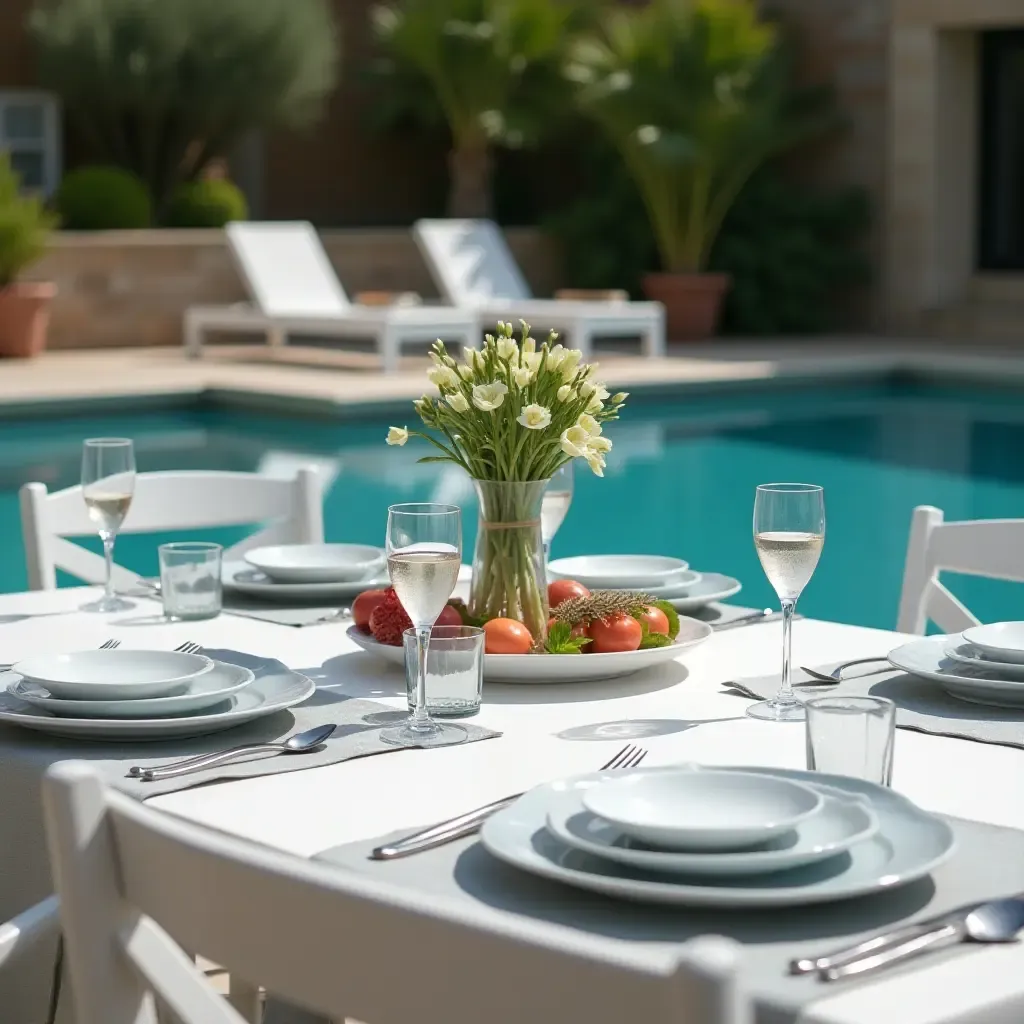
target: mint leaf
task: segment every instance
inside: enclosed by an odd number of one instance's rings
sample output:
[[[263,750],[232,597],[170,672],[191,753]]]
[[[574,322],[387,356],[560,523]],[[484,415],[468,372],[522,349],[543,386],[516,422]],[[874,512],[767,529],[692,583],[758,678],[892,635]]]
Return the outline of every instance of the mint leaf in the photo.
[[[640,644],[638,649],[645,649],[665,647],[671,645],[673,641],[668,635],[661,633],[646,632]]]
[[[666,615],[669,625],[669,638],[674,641],[678,635],[680,630],[680,619],[678,613],[668,601],[662,600],[653,602],[653,607],[660,609]]]
[[[590,642],[590,638],[586,636],[572,637],[572,627],[564,622],[555,622],[549,630],[545,645],[546,652],[550,654],[581,654],[581,648]]]

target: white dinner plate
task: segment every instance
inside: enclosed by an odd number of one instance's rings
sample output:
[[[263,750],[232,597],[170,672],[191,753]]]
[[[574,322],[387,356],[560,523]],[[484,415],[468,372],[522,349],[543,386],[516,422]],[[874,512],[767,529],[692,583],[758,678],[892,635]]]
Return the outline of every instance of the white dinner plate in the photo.
[[[891,890],[926,876],[950,857],[956,845],[952,829],[944,819],[926,813],[894,790],[853,778],[803,771],[757,768],[761,773],[864,796],[879,820],[879,833],[841,854],[813,864],[770,874],[703,880],[681,876],[671,880],[663,874],[619,864],[568,846],[546,829],[547,812],[564,793],[576,792],[614,775],[614,770],[588,774],[537,787],[487,820],[480,831],[482,845],[498,859],[527,872],[576,887],[634,901],[681,905],[727,907],[777,907],[831,902]],[[750,772],[750,767],[735,767],[735,771]],[[653,768],[633,770],[657,772],[665,769]]]
[[[554,560],[547,565],[549,577],[555,579],[572,579],[591,589],[641,589],[677,583],[689,567],[688,562],[673,557],[654,555],[623,555],[611,554],[578,556]]]
[[[827,787],[816,786],[825,798],[821,812],[798,824],[793,831],[750,850],[708,853],[682,852],[653,849],[632,840],[610,823],[586,810],[579,790],[569,791],[552,797],[546,820],[548,830],[566,845],[608,860],[659,873],[722,876],[765,874],[793,869],[838,855],[854,845],[870,838],[879,831],[878,817],[864,798]]]
[[[222,731],[289,708],[309,698],[316,689],[313,681],[275,661],[266,661],[254,669],[256,678],[250,685],[231,695],[214,709],[191,715],[145,719],[103,719],[57,716],[19,700],[6,692],[0,693],[0,721],[43,733],[89,740],[131,740],[143,741],[204,735]]]
[[[890,652],[887,658],[893,666],[903,671],[937,683],[952,696],[972,703],[1017,708],[1024,708],[1024,681],[1000,678],[983,669],[971,667],[947,657],[943,650],[957,637],[951,636],[934,636],[913,641]]]
[[[962,665],[970,666],[975,669],[979,669],[1005,679],[1019,679],[1024,680],[1024,664],[1019,664],[991,660],[979,649],[968,643],[958,642],[958,638],[954,638],[942,649],[945,657]]]
[[[661,588],[646,588],[646,592],[658,600],[665,600],[674,607],[677,612],[686,613],[697,611],[711,603],[726,600],[740,592],[742,585],[737,579],[718,573],[695,573],[700,578],[695,582],[680,586],[669,586]]]
[[[982,625],[970,628],[962,633],[963,640],[977,648],[994,661],[1024,664],[1024,621],[1011,621]]]
[[[261,547],[245,552],[245,562],[275,581],[284,583],[360,582],[381,576],[387,558],[383,549],[367,545],[325,543],[321,544],[295,544]]]
[[[12,682],[7,689],[11,695],[25,702],[64,717],[83,718],[153,718],[193,713],[216,705],[253,682],[255,676],[247,668],[215,661],[213,669],[193,679],[184,693],[170,696],[125,700],[69,700],[55,697],[41,684],[22,679]]]
[[[712,633],[711,625],[681,616],[679,634],[672,646],[618,653],[590,654],[538,654],[506,655],[484,654],[484,680],[493,683],[540,684],[586,682],[622,677],[677,658],[683,651],[705,641]],[[405,669],[404,650],[400,647],[382,644],[353,625],[348,628],[347,635],[360,648]]]
[[[322,598],[329,601],[333,599],[344,600],[352,599],[365,590],[390,587],[390,580],[385,571],[373,578],[356,581],[341,581],[310,583],[286,583],[275,581],[243,561],[226,562],[222,569],[223,586],[227,589],[250,596],[276,601],[304,601]]]
[[[32,656],[15,664],[10,668],[20,677],[43,686],[56,698],[93,700],[98,699],[121,700],[166,696],[183,692],[193,679],[213,669],[213,660],[202,655],[179,651],[137,650],[126,648],[101,648],[62,654]]]

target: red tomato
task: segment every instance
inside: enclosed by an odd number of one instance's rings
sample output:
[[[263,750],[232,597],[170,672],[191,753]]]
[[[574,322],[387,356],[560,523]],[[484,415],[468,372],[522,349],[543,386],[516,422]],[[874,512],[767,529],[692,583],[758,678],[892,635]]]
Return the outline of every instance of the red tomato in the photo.
[[[358,629],[366,633],[370,633],[369,624],[371,615],[376,608],[384,599],[386,595],[386,591],[382,589],[370,589],[359,594],[353,603],[352,612],[354,623]]]
[[[462,619],[458,611],[452,605],[446,605],[433,625],[438,626],[460,626],[463,624]]]
[[[669,634],[670,627],[668,618],[662,610],[656,607],[651,606],[646,608],[636,616],[639,621],[647,626],[648,631],[654,633]]]
[[[548,600],[551,608],[555,608],[562,602],[572,598],[589,596],[590,592],[586,587],[574,580],[556,580],[548,585]]]
[[[507,618],[496,618],[485,623],[483,627],[485,638],[485,654],[528,654],[533,646],[533,637],[523,623]]]
[[[591,622],[588,633],[594,640],[590,646],[592,653],[611,653],[631,651],[638,649],[643,637],[642,627],[636,619],[625,613],[619,612],[602,619],[596,619]]]

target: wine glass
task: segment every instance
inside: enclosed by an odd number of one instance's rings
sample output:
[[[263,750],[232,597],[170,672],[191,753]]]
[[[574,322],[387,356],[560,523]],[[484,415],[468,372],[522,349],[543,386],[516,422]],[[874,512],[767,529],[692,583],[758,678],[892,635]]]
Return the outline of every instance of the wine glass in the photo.
[[[428,503],[395,504],[389,508],[386,545],[389,575],[393,586],[416,631],[417,647],[417,676],[414,710],[402,725],[381,731],[381,740],[401,746],[435,746],[464,742],[467,731],[459,726],[439,723],[431,718],[427,709],[426,688],[427,654],[432,628],[455,588],[461,563],[461,512],[457,506]]]
[[[95,524],[102,542],[106,566],[105,592],[101,599],[83,607],[89,611],[112,612],[134,608],[133,604],[116,596],[113,589],[113,550],[118,531],[130,507],[135,487],[136,471],[133,441],[123,438],[95,438],[85,440],[83,444],[81,480],[82,492],[90,520]]]
[[[791,642],[792,620],[798,598],[814,573],[822,550],[825,532],[824,492],[821,486],[795,483],[777,483],[757,486],[753,518],[754,544],[765,574],[780,599],[783,618],[783,650],[781,687],[775,698],[754,704],[746,710],[751,717],[776,721],[802,721],[805,717],[805,707],[793,693],[791,673]]]
[[[541,514],[541,527],[545,558],[547,559],[553,539],[568,512],[572,500],[574,482],[573,463],[571,460],[562,465],[552,476],[542,499]]]

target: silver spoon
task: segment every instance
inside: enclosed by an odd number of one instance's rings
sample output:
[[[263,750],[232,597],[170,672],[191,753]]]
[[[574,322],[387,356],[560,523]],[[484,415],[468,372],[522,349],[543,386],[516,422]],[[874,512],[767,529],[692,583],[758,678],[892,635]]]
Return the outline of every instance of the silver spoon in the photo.
[[[939,949],[965,942],[990,943],[1006,943],[1016,941],[1018,934],[1024,927],[1024,899],[1008,898],[987,903],[958,920],[953,921],[906,942],[883,951],[825,971],[823,976],[830,981],[854,975],[868,973],[935,949]]]
[[[132,766],[127,775],[146,781],[155,781],[231,762],[240,757],[256,754],[300,754],[310,752],[320,747],[333,733],[338,726],[334,724],[325,724],[296,734],[282,742],[242,745],[217,753],[205,754],[159,766],[147,768]]]

